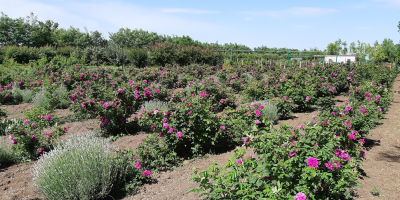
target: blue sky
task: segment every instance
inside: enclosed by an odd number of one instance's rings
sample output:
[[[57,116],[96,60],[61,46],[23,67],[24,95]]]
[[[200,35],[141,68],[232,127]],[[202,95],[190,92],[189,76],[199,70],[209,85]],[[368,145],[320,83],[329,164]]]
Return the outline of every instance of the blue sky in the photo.
[[[251,1],[221,0],[181,1],[176,0],[168,1],[156,1],[146,0],[136,1],[120,0],[116,1],[94,0],[71,1],[59,0],[0,0],[0,11],[13,18],[25,17],[32,11],[42,21],[49,19],[59,23],[61,28],[67,28],[71,25],[82,30],[84,26],[90,31],[98,30],[108,37],[108,32],[116,32],[119,28],[142,29],[168,35],[188,35],[194,39],[202,42],[219,43],[235,42],[246,45],[252,48],[263,45],[270,47],[282,47],[302,49],[307,49],[316,47],[321,50],[325,49],[328,43],[333,42],[339,38],[347,43],[360,41],[373,44],[376,39],[380,44],[385,37],[393,40],[395,44],[399,43],[400,37],[397,26],[400,19],[400,0],[350,0],[323,1],[311,0],[307,1],[291,0],[282,1],[258,0]]]

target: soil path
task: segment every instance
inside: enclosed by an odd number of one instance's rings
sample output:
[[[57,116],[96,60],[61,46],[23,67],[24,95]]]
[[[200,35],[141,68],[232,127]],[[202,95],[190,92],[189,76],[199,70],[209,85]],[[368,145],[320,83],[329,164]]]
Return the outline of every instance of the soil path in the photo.
[[[394,92],[394,100],[391,105],[389,112],[385,115],[384,119],[380,120],[381,125],[370,131],[370,133],[366,142],[366,146],[370,148],[367,152],[367,160],[363,161],[363,166],[360,168],[365,171],[365,176],[358,181],[362,184],[362,188],[356,188],[356,199],[399,199],[400,189],[400,94]],[[398,76],[395,81],[391,92],[400,90],[400,76]],[[373,196],[371,193],[375,187],[379,192],[380,196]]]
[[[13,105],[0,105],[0,109],[6,109],[7,111],[7,118],[5,119],[13,119],[15,118],[20,119],[24,119],[24,112],[27,111],[31,110],[34,106],[34,104],[32,103],[21,103],[23,104]],[[74,114],[73,113],[73,112],[67,109],[55,109],[54,112],[54,114],[58,117],[66,116]]]
[[[34,165],[37,161],[33,162],[23,163],[11,166],[5,169],[0,169],[0,200],[26,200],[41,199],[41,195],[35,193],[32,180],[31,179],[31,170]]]

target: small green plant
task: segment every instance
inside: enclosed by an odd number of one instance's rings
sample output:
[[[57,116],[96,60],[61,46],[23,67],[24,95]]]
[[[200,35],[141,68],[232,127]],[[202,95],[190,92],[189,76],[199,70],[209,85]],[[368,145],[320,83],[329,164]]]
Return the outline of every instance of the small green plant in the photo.
[[[139,110],[151,110],[151,111],[155,109],[156,107],[157,109],[162,111],[167,109],[168,107],[168,103],[166,102],[161,101],[157,100],[149,100],[151,101],[147,101],[143,103]]]
[[[267,101],[258,101],[251,103],[252,106],[256,104],[263,107],[263,109],[261,109],[261,116],[265,119],[266,119],[271,122],[275,122],[279,119],[277,106],[273,103],[271,101],[265,100]]]
[[[137,157],[143,162],[143,165],[150,169],[162,170],[166,170],[170,169],[177,164],[178,160],[177,153],[172,151],[164,144],[162,139],[157,135],[151,135],[144,140],[138,147],[136,150]]]
[[[109,142],[113,142],[118,140],[123,137],[127,135],[123,133],[119,133],[121,134],[114,135],[116,136],[112,135],[108,138],[109,140]]]
[[[371,191],[371,194],[374,196],[379,196],[377,197],[383,196],[380,192],[378,188],[375,186],[374,186]]]
[[[16,160],[12,152],[12,144],[6,136],[0,136],[0,168],[2,168],[4,164],[11,164],[15,162],[16,162]]]
[[[38,107],[48,107],[50,104],[50,100],[48,96],[46,94],[46,89],[43,88],[43,89],[36,93],[32,100],[33,104]]]
[[[22,102],[27,103],[31,102],[33,98],[33,91],[31,90],[26,89],[22,90],[17,84],[14,84],[13,87],[12,92],[14,96],[14,97],[18,102]]]
[[[35,188],[48,199],[99,199],[107,196],[118,182],[124,179],[128,166],[120,164],[117,159],[113,159],[114,155],[110,144],[106,139],[98,137],[94,134],[88,134],[84,135],[80,135],[70,138],[56,146],[54,150],[44,154],[35,165],[32,172]]]
[[[58,108],[63,109],[68,108],[69,104],[70,104],[69,93],[65,85],[61,85],[53,91],[51,95],[51,102],[55,108]]]
[[[57,124],[57,117],[54,115],[53,110],[49,110],[44,107],[36,106],[29,111],[25,111],[24,116],[26,119],[35,124],[32,128],[39,129],[39,130],[44,128],[52,126]]]

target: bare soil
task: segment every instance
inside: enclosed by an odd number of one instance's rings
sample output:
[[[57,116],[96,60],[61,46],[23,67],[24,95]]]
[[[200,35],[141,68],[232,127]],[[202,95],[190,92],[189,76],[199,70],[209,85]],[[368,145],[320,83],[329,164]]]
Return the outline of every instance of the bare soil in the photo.
[[[394,100],[391,105],[389,112],[385,115],[384,119],[380,120],[381,124],[371,131],[366,142],[366,146],[370,149],[367,152],[367,160],[363,161],[363,165],[361,169],[365,174],[359,181],[362,186],[356,189],[356,199],[370,200],[375,199],[399,199],[400,193],[400,94],[394,92]],[[398,76],[395,81],[392,90],[396,91],[400,89],[400,76]],[[375,186],[380,195],[374,197],[371,193]]]
[[[142,132],[140,132],[135,135],[131,135],[122,137],[116,141],[111,143],[113,145],[119,149],[128,149],[132,150],[136,148],[140,143],[142,143],[147,136],[150,136],[150,134]]]
[[[23,104],[15,105],[2,105],[1,104],[0,109],[5,109],[7,110],[9,114],[13,114],[22,113],[27,110],[29,110],[34,107],[34,104],[30,103],[21,103]]]
[[[36,162],[29,162],[27,163],[17,164],[4,169],[0,169],[0,199],[5,200],[21,200],[42,199],[41,195],[37,194],[35,192],[31,178],[31,170]]]
[[[24,104],[14,105],[0,105],[0,109],[6,109],[7,111],[7,118],[5,119],[15,119],[13,118],[19,119],[23,119],[24,117],[24,112],[27,111],[31,110],[34,106],[34,104],[30,103],[22,103]],[[55,115],[59,117],[66,116],[73,114],[73,112],[67,109],[55,109]]]

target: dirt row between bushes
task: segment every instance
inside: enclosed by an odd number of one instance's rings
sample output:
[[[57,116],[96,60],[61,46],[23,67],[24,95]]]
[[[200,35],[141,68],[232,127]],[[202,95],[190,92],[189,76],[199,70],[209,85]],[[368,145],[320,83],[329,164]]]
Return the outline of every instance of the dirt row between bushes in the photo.
[[[400,94],[394,92],[400,90],[400,76],[398,76],[391,91],[394,93],[394,100],[390,106],[389,113],[385,114],[384,119],[380,120],[380,125],[370,131],[370,133],[366,141],[366,147],[368,148],[367,155],[367,160],[363,161],[363,165],[361,169],[365,175],[358,181],[361,183],[361,187],[356,188],[356,199],[364,200],[379,199],[399,199],[400,193]],[[377,196],[372,196],[372,191],[375,191]]]
[[[192,176],[193,169],[197,168],[199,172],[209,167],[214,161],[220,166],[224,166],[234,153],[233,150],[216,155],[207,155],[199,159],[185,161],[182,167],[179,167],[172,171],[162,172],[153,176],[155,183],[149,185],[141,186],[139,194],[132,196],[125,197],[126,200],[135,199],[200,199],[196,193],[186,194],[186,191],[192,188],[198,188],[198,184],[189,180]],[[35,162],[29,162],[15,165],[0,170],[0,195],[1,199],[42,199],[43,197],[35,193],[30,176],[31,170]],[[365,161],[364,165],[367,176],[360,182],[366,186],[357,190],[358,197],[362,199],[371,199],[372,197],[369,192],[372,186],[371,181],[380,188],[385,188],[385,190],[381,190],[383,195],[388,194],[387,190],[395,192],[399,184],[394,181],[390,188],[390,183],[378,178],[384,176],[385,174],[374,173],[373,169],[370,173],[368,166],[374,165],[375,158],[370,152],[375,150],[373,148],[368,153],[371,161]],[[298,127],[312,120],[312,115],[316,115],[320,112],[318,110],[310,113],[295,113],[289,118],[285,120],[281,120],[273,127],[277,128],[284,123],[294,127]],[[68,129],[65,136],[92,131],[99,125],[94,119],[89,121],[68,123],[64,124]],[[390,112],[386,115],[386,119],[381,121],[385,124],[371,131],[373,137],[375,132],[379,134],[395,131],[400,132],[399,125],[391,126],[386,120],[396,123],[398,110],[392,104]],[[149,135],[141,132],[140,134],[123,137],[111,144],[123,149],[133,149]],[[389,162],[388,159],[381,159],[382,165],[387,165],[386,168],[382,166],[382,172],[386,172],[390,167],[393,161]],[[339,96],[335,98],[336,105],[343,105],[349,97]],[[399,142],[400,137],[393,136],[385,139]],[[400,102],[400,95],[395,93],[395,98],[394,105]],[[400,82],[399,77],[395,83],[395,87],[399,88]],[[253,154],[252,149],[246,149],[247,155]],[[398,172],[394,177],[395,171],[389,175],[395,178],[399,176]],[[397,151],[400,152],[400,145],[397,144]],[[399,157],[397,157],[397,164],[399,164]],[[25,108],[30,106],[23,105]],[[18,110],[17,107],[12,109]]]

